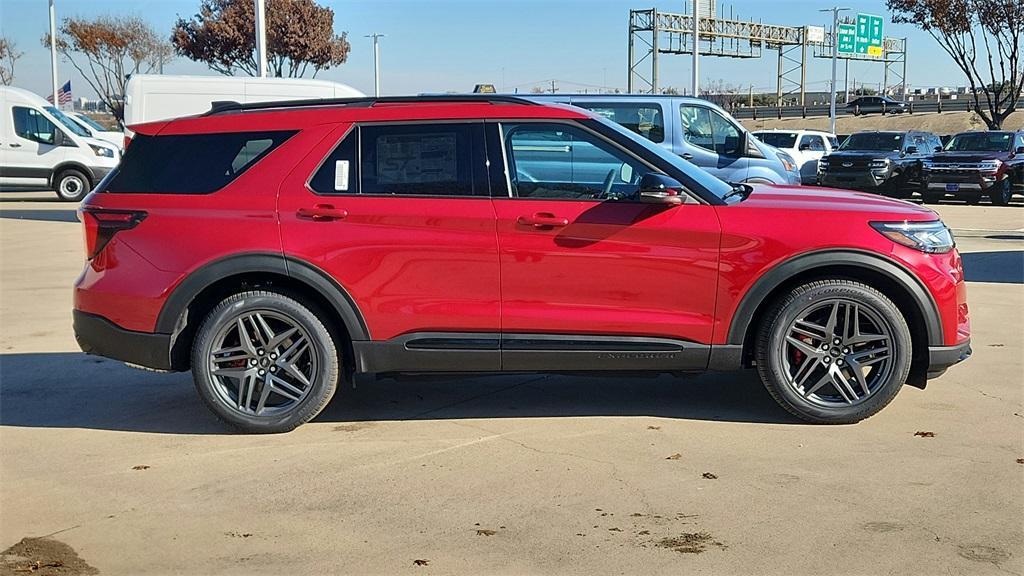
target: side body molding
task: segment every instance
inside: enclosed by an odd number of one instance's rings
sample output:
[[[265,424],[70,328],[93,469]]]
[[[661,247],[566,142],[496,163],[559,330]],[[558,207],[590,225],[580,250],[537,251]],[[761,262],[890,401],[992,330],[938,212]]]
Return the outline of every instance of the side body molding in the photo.
[[[324,272],[310,263],[278,254],[264,253],[252,253],[233,256],[211,262],[192,272],[174,289],[162,308],[156,324],[156,333],[177,335],[190,320],[184,317],[188,307],[201,292],[221,279],[236,275],[265,272],[288,276],[305,284],[318,292],[334,309],[343,320],[353,341],[370,340],[368,328],[354,301],[346,290]]]
[[[900,264],[876,254],[849,249],[817,251],[796,256],[776,266],[761,276],[745,294],[732,317],[727,340],[729,345],[742,345],[749,326],[757,309],[773,290],[793,276],[816,268],[839,265],[862,268],[883,274],[903,287],[909,293],[916,304],[926,326],[929,346],[941,346],[943,342],[942,322],[935,301],[919,279]]]

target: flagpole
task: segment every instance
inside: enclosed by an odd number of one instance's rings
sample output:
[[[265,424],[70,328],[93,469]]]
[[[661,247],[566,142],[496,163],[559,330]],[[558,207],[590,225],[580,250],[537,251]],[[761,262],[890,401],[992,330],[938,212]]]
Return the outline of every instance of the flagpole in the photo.
[[[50,37],[51,67],[52,91],[53,103],[55,107],[59,108],[58,87],[57,55],[56,46],[56,27],[55,0],[49,0],[49,15]]]

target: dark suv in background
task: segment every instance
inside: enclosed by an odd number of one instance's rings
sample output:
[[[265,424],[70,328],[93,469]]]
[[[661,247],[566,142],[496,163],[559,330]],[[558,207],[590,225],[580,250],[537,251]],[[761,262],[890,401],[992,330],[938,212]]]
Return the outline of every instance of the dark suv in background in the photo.
[[[920,167],[923,159],[942,149],[940,138],[928,132],[912,131],[866,131],[850,135],[833,153],[821,159],[818,168],[818,184],[823,186],[881,192],[894,196],[905,196],[911,193],[910,183],[920,181]]]
[[[987,194],[994,205],[1008,205],[1015,190],[1024,187],[1024,130],[1016,131],[966,132],[955,135],[944,149],[922,162],[921,194],[926,202],[938,202],[947,194],[964,199],[969,203],[976,203]]]

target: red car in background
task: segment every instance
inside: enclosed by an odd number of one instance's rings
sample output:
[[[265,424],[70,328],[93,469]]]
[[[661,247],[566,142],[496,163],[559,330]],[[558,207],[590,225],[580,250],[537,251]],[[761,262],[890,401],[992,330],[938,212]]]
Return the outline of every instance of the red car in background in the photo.
[[[697,372],[755,367],[779,404],[803,420],[822,423],[853,423],[883,408],[906,382],[918,387],[970,354],[969,319],[961,263],[950,232],[931,209],[869,194],[812,188],[727,184],[611,122],[580,109],[507,97],[439,96],[219,105],[205,115],[137,126],[122,163],[80,207],[89,258],[75,288],[74,331],[83,350],[152,369],[192,372],[200,395],[219,418],[247,432],[285,432],[315,417],[342,382],[359,373],[545,371]]]

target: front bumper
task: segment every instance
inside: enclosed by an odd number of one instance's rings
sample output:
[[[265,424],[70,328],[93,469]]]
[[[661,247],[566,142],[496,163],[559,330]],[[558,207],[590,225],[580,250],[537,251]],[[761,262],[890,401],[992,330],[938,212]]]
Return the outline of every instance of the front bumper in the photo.
[[[171,334],[137,332],[124,329],[103,317],[78,310],[73,310],[73,321],[75,337],[81,349],[88,354],[101,356],[156,370],[172,370],[170,353],[171,349]]]
[[[819,174],[818,179],[820,185],[828,187],[853,189],[860,190],[874,190],[884,185],[887,181],[889,177],[889,172],[850,172],[848,173],[827,173]]]
[[[969,358],[972,354],[971,343],[969,339],[964,342],[953,346],[931,346],[928,348],[929,360],[927,375],[929,379],[937,377],[941,375],[950,367]]]

